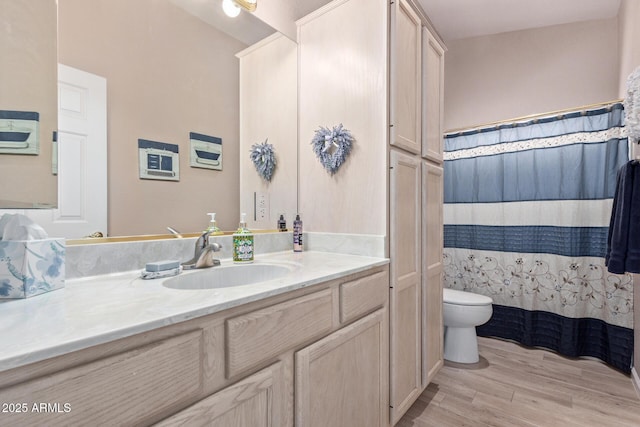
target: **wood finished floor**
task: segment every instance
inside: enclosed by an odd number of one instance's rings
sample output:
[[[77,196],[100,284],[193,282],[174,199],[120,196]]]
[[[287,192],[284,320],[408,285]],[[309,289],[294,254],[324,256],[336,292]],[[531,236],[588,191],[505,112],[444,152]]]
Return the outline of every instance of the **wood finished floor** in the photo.
[[[397,427],[424,426],[449,427],[478,426],[593,427],[640,426],[640,400],[629,377],[597,361],[589,359],[569,359],[549,351],[524,347],[514,343],[490,338],[479,338],[479,349],[482,360],[472,369],[462,369],[452,364],[446,363],[426,390],[398,423]]]

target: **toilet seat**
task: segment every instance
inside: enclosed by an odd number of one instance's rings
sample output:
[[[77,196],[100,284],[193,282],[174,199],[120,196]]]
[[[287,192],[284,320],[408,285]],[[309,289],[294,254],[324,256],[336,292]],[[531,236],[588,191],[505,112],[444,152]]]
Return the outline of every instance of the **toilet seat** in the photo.
[[[494,301],[490,297],[483,295],[447,288],[443,288],[443,302],[446,304],[460,305],[467,306],[477,306],[490,305]]]

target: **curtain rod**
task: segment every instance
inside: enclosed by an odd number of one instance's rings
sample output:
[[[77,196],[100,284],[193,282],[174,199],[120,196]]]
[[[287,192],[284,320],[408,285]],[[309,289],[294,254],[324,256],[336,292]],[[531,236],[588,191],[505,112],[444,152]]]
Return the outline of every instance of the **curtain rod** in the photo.
[[[497,121],[466,127],[452,129],[444,131],[444,134],[458,133],[464,131],[468,131],[474,129],[496,126],[507,123],[524,121],[538,118],[564,114],[581,110],[585,110],[623,102],[623,99],[617,99],[615,100],[597,103],[576,107],[559,110],[543,113],[539,113],[515,118]]]

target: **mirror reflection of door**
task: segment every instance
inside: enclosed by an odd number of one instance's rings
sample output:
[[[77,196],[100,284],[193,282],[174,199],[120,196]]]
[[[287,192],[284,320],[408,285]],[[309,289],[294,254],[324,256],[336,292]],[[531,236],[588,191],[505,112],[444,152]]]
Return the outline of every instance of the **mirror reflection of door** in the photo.
[[[53,237],[81,238],[99,231],[107,237],[107,114],[106,79],[59,63],[58,71],[58,209],[29,212],[29,216],[45,228],[49,235]]]

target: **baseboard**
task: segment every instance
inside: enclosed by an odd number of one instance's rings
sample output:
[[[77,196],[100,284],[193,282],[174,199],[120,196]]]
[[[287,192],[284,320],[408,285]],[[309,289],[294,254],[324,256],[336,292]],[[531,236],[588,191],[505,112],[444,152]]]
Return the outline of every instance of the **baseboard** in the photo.
[[[631,373],[632,381],[639,398],[640,398],[640,378],[636,369],[636,367],[633,367]]]

